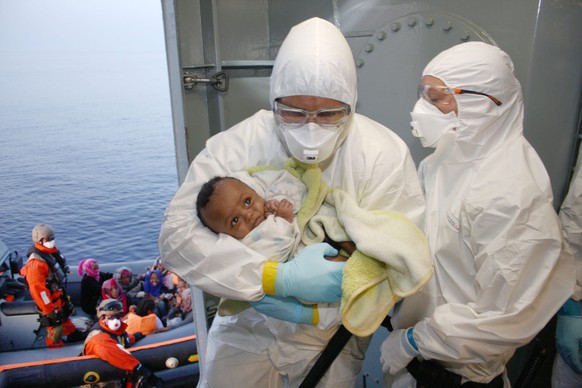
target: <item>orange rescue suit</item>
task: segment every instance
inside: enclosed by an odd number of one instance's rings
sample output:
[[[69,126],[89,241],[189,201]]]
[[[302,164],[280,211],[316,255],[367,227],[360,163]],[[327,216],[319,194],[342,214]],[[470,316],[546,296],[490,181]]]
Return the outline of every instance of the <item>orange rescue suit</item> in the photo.
[[[133,372],[136,367],[140,364],[140,361],[123,348],[130,346],[135,343],[135,337],[132,335],[127,335],[125,332],[127,325],[123,323],[117,331],[113,332],[108,328],[103,320],[99,320],[99,325],[102,331],[96,330],[90,333],[86,340],[83,352],[84,355],[94,355],[98,357],[112,365],[129,373]],[[117,341],[112,338],[111,334],[117,336]]]

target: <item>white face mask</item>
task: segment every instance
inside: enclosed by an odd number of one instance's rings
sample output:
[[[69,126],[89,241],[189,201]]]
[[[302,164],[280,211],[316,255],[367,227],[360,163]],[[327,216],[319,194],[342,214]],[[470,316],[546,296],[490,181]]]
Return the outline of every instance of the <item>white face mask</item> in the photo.
[[[119,330],[119,329],[121,326],[121,320],[117,318],[113,319],[108,319],[107,321],[107,325],[110,330],[115,331]]]
[[[420,98],[415,105],[413,110],[410,114],[412,119],[411,124],[413,136],[420,138],[423,147],[429,147],[436,148],[439,140],[443,134],[456,128],[460,125],[458,119],[454,111],[447,114],[442,113],[438,108],[431,104],[423,98]]]
[[[50,241],[44,241],[42,245],[47,248],[52,249],[55,247],[55,239],[54,239]]]
[[[281,130],[284,136],[288,148],[291,153],[297,160],[310,164],[315,164],[326,160],[333,152],[337,142],[342,132],[342,127],[323,127],[315,123],[309,123],[297,128],[291,128],[281,124]]]

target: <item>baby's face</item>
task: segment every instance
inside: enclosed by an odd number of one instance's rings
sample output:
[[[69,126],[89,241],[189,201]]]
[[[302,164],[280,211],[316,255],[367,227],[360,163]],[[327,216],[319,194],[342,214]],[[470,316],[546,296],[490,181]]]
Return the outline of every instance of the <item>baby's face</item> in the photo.
[[[251,188],[239,180],[233,179],[224,179],[216,184],[214,191],[208,204],[201,210],[201,214],[208,226],[217,233],[224,233],[240,240],[265,220],[265,201]]]

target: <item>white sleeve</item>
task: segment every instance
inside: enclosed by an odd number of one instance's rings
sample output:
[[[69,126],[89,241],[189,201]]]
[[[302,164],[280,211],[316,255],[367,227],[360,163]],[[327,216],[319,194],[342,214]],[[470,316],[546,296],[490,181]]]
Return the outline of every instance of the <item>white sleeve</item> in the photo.
[[[582,300],[582,167],[582,156],[579,156],[574,175],[570,184],[568,192],[561,206],[559,215],[562,223],[564,237],[571,249],[576,261],[576,283],[573,298],[577,300]]]
[[[222,297],[240,300],[259,300],[264,294],[262,288],[262,271],[266,258],[230,236],[215,234],[202,225],[197,216],[195,203],[200,187],[207,181],[215,176],[224,176],[247,167],[262,165],[281,167],[287,157],[285,151],[273,130],[268,128],[274,126],[271,112],[261,111],[227,131],[219,133],[209,140],[206,147],[194,160],[185,179],[167,208],[165,212],[158,243],[161,257],[165,266],[191,284],[209,293]]]
[[[464,261],[457,261],[459,269],[453,274],[441,269],[440,284],[445,284],[448,276],[455,276],[454,282],[471,281],[475,294],[469,302],[448,302],[437,307],[432,316],[415,325],[414,332],[422,357],[429,359],[436,359],[447,362],[480,363],[499,356],[529,342],[548,322],[571,291],[572,282],[568,282],[569,271],[566,258],[562,257],[562,242],[557,216],[550,201],[538,195],[528,202],[501,196],[497,199],[488,199],[485,195],[479,206],[469,202],[463,205],[468,210],[463,216],[463,238],[474,259],[470,262],[476,272],[468,278],[460,268]],[[535,190],[531,186],[520,188],[525,192],[531,193]],[[451,261],[452,252],[447,259]]]

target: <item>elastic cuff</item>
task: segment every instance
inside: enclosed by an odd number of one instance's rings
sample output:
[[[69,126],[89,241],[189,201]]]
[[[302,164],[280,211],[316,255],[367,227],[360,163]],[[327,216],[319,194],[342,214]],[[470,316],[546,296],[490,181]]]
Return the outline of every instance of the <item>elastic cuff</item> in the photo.
[[[418,347],[413,337],[413,328],[409,328],[406,333],[407,337],[408,340],[412,347],[418,352]]]
[[[264,266],[262,277],[262,281],[263,291],[267,294],[276,295],[275,283],[276,279],[276,275],[278,264],[277,262],[266,262]]]
[[[312,308],[313,310],[312,325],[318,325],[319,321],[319,317],[318,306],[317,304],[314,304]]]

